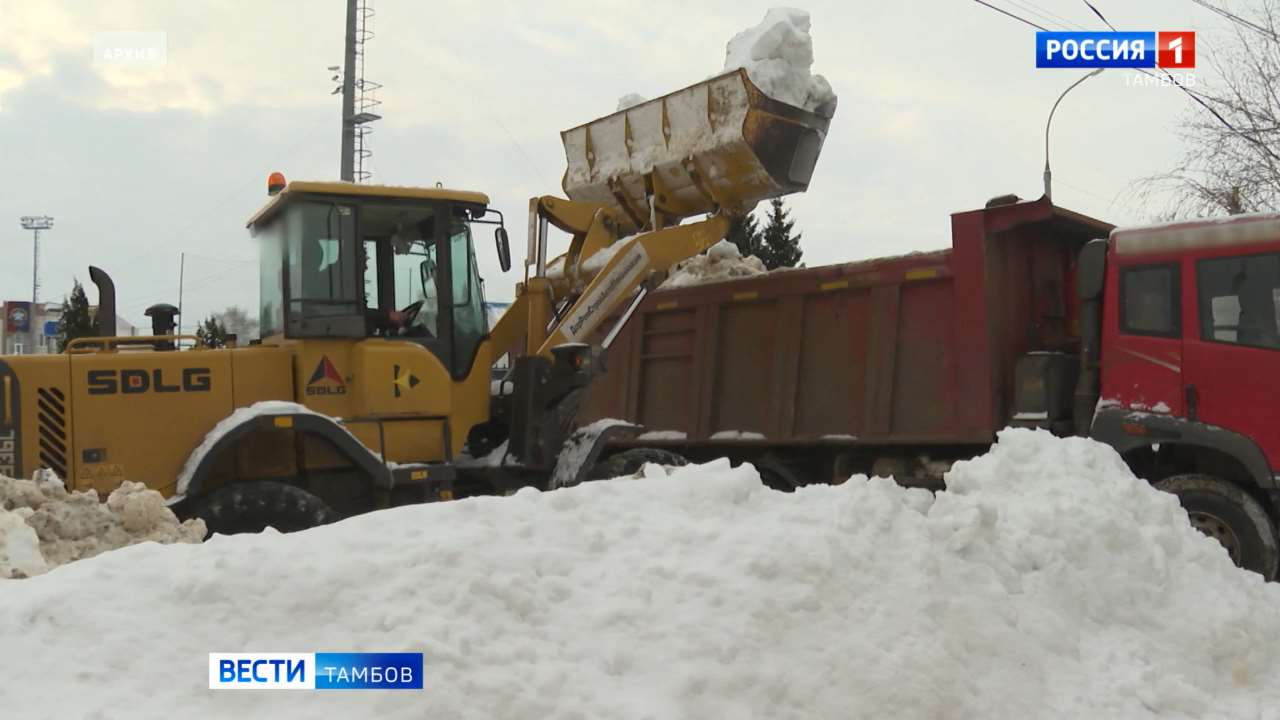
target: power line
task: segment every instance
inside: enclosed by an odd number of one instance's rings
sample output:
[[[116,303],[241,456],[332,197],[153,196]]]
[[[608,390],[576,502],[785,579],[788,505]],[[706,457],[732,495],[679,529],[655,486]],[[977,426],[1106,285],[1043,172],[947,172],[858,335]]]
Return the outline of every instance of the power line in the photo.
[[[1027,0],[1005,0],[1010,4],[1028,12],[1044,20],[1048,23],[1058,25],[1065,29],[1069,29],[1086,30],[1083,26],[1068,20],[1054,13]]]
[[[1083,0],[1084,4],[1088,6],[1099,19],[1110,28],[1113,32],[1117,31],[1116,29],[1096,7],[1088,0]]]
[[[1196,4],[1201,6],[1231,21],[1260,33],[1272,40],[1280,40],[1272,30],[1263,27],[1224,8],[1221,8],[1211,4],[1205,0],[1191,0]]]
[[[1246,141],[1252,143],[1275,161],[1280,161],[1280,157],[1260,140],[1238,129],[1198,94],[1188,89],[1171,73],[1165,68],[1160,68],[1169,80],[1217,119],[1221,124]],[[1115,32],[1115,29],[1102,13],[1088,0],[1082,0],[1105,24]],[[1152,74],[1143,70],[1139,69],[1143,73],[1150,76]]]
[[[1018,15],[996,6],[984,0],[973,0],[979,4],[996,11],[1018,21],[1042,31],[1049,31],[1045,27]]]

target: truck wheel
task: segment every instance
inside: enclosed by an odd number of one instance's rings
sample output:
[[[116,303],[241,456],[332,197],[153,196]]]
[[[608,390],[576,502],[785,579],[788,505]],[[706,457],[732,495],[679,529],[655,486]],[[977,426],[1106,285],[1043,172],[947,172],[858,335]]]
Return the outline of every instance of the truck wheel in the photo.
[[[688,464],[688,460],[679,454],[667,450],[655,448],[632,448],[617,453],[594,465],[588,476],[588,480],[597,480],[634,475],[647,463],[652,463],[667,466],[683,466]]]
[[[1276,529],[1262,505],[1242,488],[1225,480],[1210,475],[1188,474],[1174,476],[1156,483],[1156,488],[1176,495],[1195,528],[1220,542],[1237,565],[1260,574],[1268,581],[1276,577],[1278,556]]]
[[[293,485],[271,481],[256,481],[226,485],[194,501],[190,515],[204,519],[210,534],[224,534],[259,533],[268,527],[287,533],[301,530],[333,522],[339,519],[339,515],[318,497]]]

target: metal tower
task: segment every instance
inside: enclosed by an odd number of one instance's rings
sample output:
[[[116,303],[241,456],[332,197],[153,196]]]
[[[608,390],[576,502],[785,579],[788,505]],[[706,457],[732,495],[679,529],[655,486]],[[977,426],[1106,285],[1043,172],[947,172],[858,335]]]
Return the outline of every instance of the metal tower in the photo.
[[[350,182],[364,182],[371,178],[371,171],[365,169],[365,162],[373,155],[368,146],[368,137],[373,130],[368,125],[381,117],[372,111],[381,104],[375,93],[382,85],[364,78],[366,45],[374,36],[372,28],[373,10],[368,0],[347,0],[346,42],[341,91],[343,95],[343,125],[341,171],[341,179]]]

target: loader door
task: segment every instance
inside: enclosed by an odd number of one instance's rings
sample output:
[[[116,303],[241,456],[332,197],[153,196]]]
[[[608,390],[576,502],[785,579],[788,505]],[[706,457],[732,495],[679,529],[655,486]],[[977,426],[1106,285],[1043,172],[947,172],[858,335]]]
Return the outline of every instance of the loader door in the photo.
[[[1194,325],[1188,330],[1185,351],[1185,380],[1188,398],[1194,399],[1196,420],[1229,429],[1251,438],[1263,451],[1272,469],[1280,467],[1280,433],[1276,429],[1280,408],[1280,320],[1280,252],[1237,254],[1200,259],[1194,265]]]

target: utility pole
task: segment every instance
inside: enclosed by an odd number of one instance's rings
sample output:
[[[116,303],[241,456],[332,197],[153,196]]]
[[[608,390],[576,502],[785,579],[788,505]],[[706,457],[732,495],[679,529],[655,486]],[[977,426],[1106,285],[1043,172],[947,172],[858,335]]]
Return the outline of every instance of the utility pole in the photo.
[[[344,61],[342,83],[342,125],[340,179],[347,182],[354,182],[355,127],[355,90],[356,68],[357,18],[358,0],[347,0]]]
[[[178,326],[176,335],[182,335],[183,313],[183,291],[185,268],[185,252],[180,253],[180,272]]]
[[[32,301],[27,320],[30,352],[34,354],[37,335],[37,322],[36,318],[39,286],[39,249],[40,231],[52,229],[54,217],[45,215],[43,216],[21,216],[20,221],[22,228],[33,231],[33,264]]]

